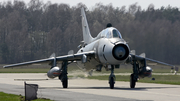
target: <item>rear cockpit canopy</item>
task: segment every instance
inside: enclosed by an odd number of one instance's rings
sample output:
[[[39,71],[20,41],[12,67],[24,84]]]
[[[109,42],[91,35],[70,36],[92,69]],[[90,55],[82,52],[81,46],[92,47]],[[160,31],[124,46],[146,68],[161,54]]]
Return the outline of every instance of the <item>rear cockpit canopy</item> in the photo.
[[[100,32],[101,38],[118,38],[122,39],[121,33],[115,28],[111,27],[109,28],[107,28]]]

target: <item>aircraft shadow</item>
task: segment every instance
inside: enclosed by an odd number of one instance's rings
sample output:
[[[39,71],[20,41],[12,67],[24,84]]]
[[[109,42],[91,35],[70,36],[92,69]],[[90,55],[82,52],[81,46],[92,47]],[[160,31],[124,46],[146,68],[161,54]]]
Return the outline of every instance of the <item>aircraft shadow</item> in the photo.
[[[137,91],[142,91],[150,89],[158,89],[171,88],[179,88],[177,87],[145,87],[131,88],[127,88],[121,87],[123,88],[118,87],[114,87],[113,91],[114,90],[124,90]],[[108,87],[69,87],[66,89],[111,89]],[[39,89],[64,89],[66,88],[58,87],[39,87]]]

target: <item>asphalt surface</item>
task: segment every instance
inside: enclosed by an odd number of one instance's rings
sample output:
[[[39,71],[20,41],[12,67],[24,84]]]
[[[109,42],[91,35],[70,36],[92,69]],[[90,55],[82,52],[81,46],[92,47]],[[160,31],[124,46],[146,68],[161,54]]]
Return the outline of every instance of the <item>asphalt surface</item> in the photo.
[[[171,85],[159,84],[141,83],[137,83],[136,88],[134,89],[129,88],[129,82],[122,82],[116,81],[114,89],[109,89],[109,86],[108,81],[100,80],[92,80],[77,78],[73,79],[69,79],[69,88],[65,89],[62,88],[62,86],[61,82],[57,79],[50,80],[46,80],[47,76],[43,73],[14,73],[16,74],[10,73],[1,73],[0,76],[0,91],[7,93],[24,95],[24,80],[26,80],[26,83],[31,84],[38,84],[39,86],[38,93],[38,97],[43,98],[48,98],[52,100],[59,101],[180,101],[180,85]]]

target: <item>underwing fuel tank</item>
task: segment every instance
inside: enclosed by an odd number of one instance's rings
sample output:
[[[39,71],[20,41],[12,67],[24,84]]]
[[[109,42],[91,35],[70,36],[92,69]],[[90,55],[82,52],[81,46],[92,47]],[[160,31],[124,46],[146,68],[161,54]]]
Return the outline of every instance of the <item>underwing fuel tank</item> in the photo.
[[[115,65],[125,62],[129,56],[130,51],[129,47],[123,39],[120,39],[116,38],[118,39],[112,38],[113,39],[108,39],[102,38],[104,39],[100,39],[98,47],[98,55],[99,59],[102,63],[109,64],[113,64]]]
[[[144,67],[143,66],[142,71],[141,69],[138,75],[140,75],[138,76],[142,78],[147,77],[151,77],[152,73],[152,68],[148,66]]]
[[[54,78],[60,75],[61,75],[62,72],[60,68],[58,67],[54,67],[52,68],[47,72],[47,76],[50,78]]]

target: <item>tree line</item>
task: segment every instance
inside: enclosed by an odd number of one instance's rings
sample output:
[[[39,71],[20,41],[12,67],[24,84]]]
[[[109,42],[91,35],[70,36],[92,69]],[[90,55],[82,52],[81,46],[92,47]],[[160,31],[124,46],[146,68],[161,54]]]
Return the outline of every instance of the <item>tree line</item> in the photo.
[[[180,35],[180,12],[178,8],[169,6],[155,9],[153,4],[150,4],[147,9],[142,9],[137,3],[133,4],[128,7],[124,6],[120,7],[115,7],[111,4],[105,5],[98,3],[89,9],[84,4],[80,3],[76,5],[71,7],[67,4],[53,4],[50,2],[45,3],[39,0],[32,0],[28,3],[21,1],[15,1],[13,2],[6,2],[0,3],[0,63],[5,64],[21,62],[28,61],[36,59],[40,59],[49,57],[52,53],[56,53],[57,56],[67,54],[69,50],[78,51],[77,47],[83,39],[82,37],[81,12],[80,8],[84,7],[92,36],[95,37],[100,31],[104,29],[107,23],[110,23],[120,31],[123,37],[129,44],[131,50],[136,50],[137,54],[144,52],[146,53],[147,57],[170,63],[175,64],[179,64],[178,57],[180,57],[180,39],[179,41]]]

